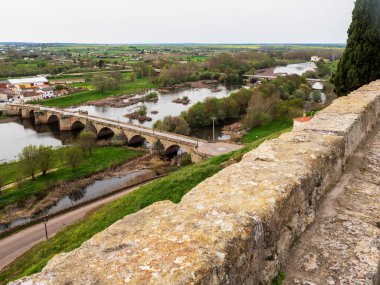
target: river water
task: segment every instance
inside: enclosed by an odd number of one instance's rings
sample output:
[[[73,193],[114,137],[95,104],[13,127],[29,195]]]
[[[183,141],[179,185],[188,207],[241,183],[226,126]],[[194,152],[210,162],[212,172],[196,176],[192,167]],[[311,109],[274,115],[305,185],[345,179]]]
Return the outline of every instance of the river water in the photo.
[[[304,63],[290,64],[286,66],[280,66],[275,68],[273,72],[275,74],[298,75],[302,76],[305,72],[310,71],[315,71],[317,68],[316,64],[313,62],[306,62]]]
[[[38,125],[37,127],[32,120],[26,119],[19,119],[15,122],[13,122],[0,124],[0,163],[17,159],[18,155],[24,147],[31,144],[36,145],[42,145],[55,147],[69,144],[75,137],[78,133],[77,131],[69,132],[59,132],[59,124]]]
[[[42,145],[55,147],[70,144],[78,133],[78,131],[74,132],[60,132],[58,123],[39,125],[36,126],[32,120],[27,119],[21,120],[15,122],[0,124],[0,163],[17,159],[18,155],[24,147],[31,144],[38,145]],[[148,116],[152,117],[153,121],[141,123],[136,120],[132,120],[131,123],[151,127],[158,120],[168,115],[177,116],[183,111],[187,110],[193,105],[204,100],[205,98],[210,97],[222,98],[228,96],[232,90],[236,89],[239,87],[228,88],[220,84],[216,93],[207,88],[193,89],[188,89],[166,94],[158,94],[159,101],[155,103],[145,103],[148,109]],[[131,121],[123,115],[133,112],[138,109],[141,104],[136,105],[120,108],[89,106],[83,106],[71,109],[74,110],[86,110],[92,115],[109,118],[126,122]],[[205,139],[212,139],[212,127],[200,130],[196,130],[190,135]],[[176,104],[171,101],[181,97],[188,96],[191,101],[188,105]],[[229,138],[222,134],[221,127],[216,126],[215,131],[216,137],[221,140]],[[158,111],[158,114],[150,114],[153,110]]]
[[[186,89],[166,94],[162,94],[154,90],[153,90],[141,95],[136,95],[136,97],[143,96],[153,91],[157,92],[158,96],[158,102],[152,102],[140,103],[133,105],[119,108],[104,106],[96,106],[86,105],[70,109],[76,111],[80,110],[87,111],[89,115],[111,118],[115,120],[132,123],[136,125],[142,125],[148,127],[152,127],[156,121],[162,119],[166,116],[177,116],[181,114],[181,112],[188,110],[192,106],[199,102],[201,102],[208,97],[223,98],[228,96],[232,91],[242,87],[240,86],[227,87],[223,85],[218,85],[216,91],[206,88]],[[131,120],[124,115],[137,111],[143,104],[147,107],[147,116],[152,118],[152,121],[140,122],[137,120]],[[183,98],[185,95],[190,99],[190,103],[186,105],[174,103],[172,101],[179,98]],[[152,114],[151,111],[158,111],[158,114]]]
[[[45,216],[52,215],[61,212],[70,208],[112,193],[121,188],[134,184],[136,180],[141,181],[145,177],[152,174],[152,171],[144,169],[128,173],[127,175],[119,177],[114,177],[102,180],[95,181],[94,183],[86,187],[82,190],[78,192],[70,194],[57,201],[53,206],[42,212],[32,218],[27,217],[17,219],[10,223],[0,223],[0,234],[3,232],[11,229],[31,222],[34,220],[39,219]]]

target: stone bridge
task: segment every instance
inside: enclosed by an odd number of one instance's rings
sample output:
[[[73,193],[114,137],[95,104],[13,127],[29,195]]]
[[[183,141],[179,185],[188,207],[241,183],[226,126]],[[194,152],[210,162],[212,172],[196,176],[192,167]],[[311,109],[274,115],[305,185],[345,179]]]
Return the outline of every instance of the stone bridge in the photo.
[[[257,74],[251,75],[247,74],[242,76],[247,80],[257,79],[258,80],[271,80],[275,79],[280,76],[282,76],[278,74],[274,75],[263,75]],[[310,83],[323,82],[327,81],[324,79],[306,78],[306,80]]]
[[[162,131],[157,131],[152,129],[123,122],[116,121],[108,118],[102,118],[88,115],[83,113],[60,109],[43,107],[38,105],[16,104],[7,104],[7,113],[10,115],[18,115],[25,119],[34,118],[35,125],[58,122],[60,131],[69,131],[79,129],[88,129],[95,132],[98,138],[113,138],[121,144],[132,145],[139,145],[144,143],[151,147],[155,145],[159,139],[164,148],[163,155],[169,155],[177,152],[190,154],[193,162],[198,162],[208,157],[224,153],[241,148],[241,146],[225,143],[210,143],[206,141],[195,138],[185,136]]]
[[[55,256],[41,272],[11,283],[12,285],[29,284],[187,284],[272,284],[272,280],[282,271],[286,272],[285,284],[306,285],[380,285],[380,80],[332,102],[330,106],[318,113],[312,120],[272,141],[268,141],[245,155],[239,163],[232,164],[198,185],[185,195],[178,205],[166,200],[156,203],[134,214],[126,216],[73,251]]]

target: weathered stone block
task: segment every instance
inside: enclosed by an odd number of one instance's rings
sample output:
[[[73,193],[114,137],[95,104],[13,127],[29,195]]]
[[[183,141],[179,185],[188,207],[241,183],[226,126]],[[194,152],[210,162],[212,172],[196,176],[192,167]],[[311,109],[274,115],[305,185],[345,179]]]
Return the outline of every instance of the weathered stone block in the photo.
[[[376,82],[345,98],[341,98],[301,128],[266,143],[245,155],[240,163],[229,166],[191,190],[178,205],[167,202],[156,203],[137,213],[124,218],[86,242],[79,248],[69,253],[60,255],[52,259],[41,273],[17,281],[12,284],[269,284],[289,260],[290,247],[315,219],[316,211],[328,190],[340,177],[344,163],[360,143],[377,120],[380,108],[380,82]],[[304,268],[312,272],[319,268],[318,255],[306,255]],[[371,242],[371,234],[375,233],[372,227],[364,230],[369,238],[365,242]],[[344,228],[349,224],[341,224],[341,228],[336,228],[337,233],[344,234]]]

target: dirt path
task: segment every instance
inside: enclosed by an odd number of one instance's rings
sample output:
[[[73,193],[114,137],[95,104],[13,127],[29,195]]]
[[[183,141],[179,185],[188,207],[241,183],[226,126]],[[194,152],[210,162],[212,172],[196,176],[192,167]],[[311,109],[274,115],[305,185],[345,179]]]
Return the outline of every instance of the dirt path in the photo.
[[[3,191],[13,187],[17,185],[17,182],[15,182],[5,185],[1,188],[0,187],[0,191]],[[23,179],[22,178],[22,182],[25,182],[32,179],[32,177],[27,177]],[[54,168],[54,169],[49,170],[48,169],[47,174],[55,171],[59,169],[58,168]],[[42,176],[42,172],[40,173],[35,174],[35,178],[36,177]]]
[[[336,284],[348,285],[353,284],[379,284],[380,268],[380,180],[378,176],[380,172],[380,128],[378,124],[347,164],[339,183],[328,193],[316,214],[316,219],[314,223],[301,237],[293,249],[285,272],[286,276],[285,284],[313,285]]]

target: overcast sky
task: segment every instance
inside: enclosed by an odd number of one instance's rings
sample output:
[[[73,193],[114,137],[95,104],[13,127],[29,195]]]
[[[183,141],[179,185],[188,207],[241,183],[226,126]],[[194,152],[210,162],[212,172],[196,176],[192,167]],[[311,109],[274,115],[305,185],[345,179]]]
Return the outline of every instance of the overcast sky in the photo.
[[[342,43],[346,42],[348,27],[351,21],[351,14],[355,0],[165,0],[1,0],[0,41],[47,42],[104,43]]]

